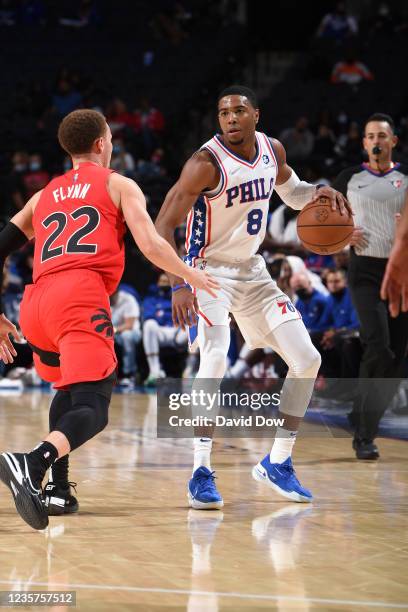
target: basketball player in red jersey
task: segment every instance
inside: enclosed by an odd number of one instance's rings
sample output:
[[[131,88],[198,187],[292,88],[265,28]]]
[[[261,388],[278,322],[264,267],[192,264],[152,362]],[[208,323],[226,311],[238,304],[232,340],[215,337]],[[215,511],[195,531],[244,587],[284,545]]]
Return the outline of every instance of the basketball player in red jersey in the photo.
[[[73,169],[54,179],[41,191],[35,194],[21,211],[15,215],[0,234],[0,287],[5,257],[35,236],[33,283],[26,288],[21,306],[20,326],[33,351],[36,369],[42,378],[53,383],[57,390],[50,407],[50,434],[29,453],[3,453],[0,457],[0,478],[9,487],[20,515],[33,529],[44,529],[48,523],[47,502],[59,506],[63,514],[66,495],[60,494],[63,486],[67,487],[68,460],[60,460],[105,428],[108,421],[108,410],[117,367],[110,314],[109,297],[115,290],[123,273],[124,263],[123,237],[126,223],[142,253],[157,266],[186,279],[189,284],[207,291],[213,295],[218,283],[209,276],[185,265],[166,241],[158,235],[146,210],[145,198],[137,185],[131,180],[114,173],[109,167],[112,149],[110,130],[102,114],[92,110],[78,110],[66,116],[59,127],[58,138],[63,149],[72,157]],[[19,337],[16,329],[2,313],[0,319],[0,358],[8,364],[16,353],[8,335]],[[54,464],[57,484],[42,500],[41,484],[47,470]]]

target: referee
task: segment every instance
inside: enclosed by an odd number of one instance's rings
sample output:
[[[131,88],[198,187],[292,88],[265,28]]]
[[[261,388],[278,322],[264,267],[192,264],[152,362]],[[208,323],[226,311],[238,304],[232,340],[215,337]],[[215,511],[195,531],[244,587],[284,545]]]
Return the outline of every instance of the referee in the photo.
[[[363,143],[369,162],[342,171],[332,185],[347,197],[355,214],[356,227],[351,244],[348,283],[360,323],[360,334],[363,347],[363,353],[359,374],[359,391],[348,419],[355,430],[353,444],[358,459],[377,459],[379,455],[378,448],[374,443],[380,420],[398,388],[408,341],[408,313],[401,313],[395,318],[391,318],[385,302],[381,299],[380,292],[382,280],[395,236],[397,214],[402,212],[408,185],[408,166],[392,162],[392,152],[398,140],[394,133],[394,122],[390,116],[376,112],[365,122]]]

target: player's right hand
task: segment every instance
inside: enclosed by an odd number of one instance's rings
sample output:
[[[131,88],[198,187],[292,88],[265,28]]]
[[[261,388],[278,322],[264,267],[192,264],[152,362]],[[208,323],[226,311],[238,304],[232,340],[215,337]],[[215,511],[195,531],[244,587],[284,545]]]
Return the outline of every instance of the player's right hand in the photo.
[[[0,358],[5,364],[13,363],[14,359],[13,358],[18,354],[14,347],[10,339],[10,334],[18,342],[20,341],[20,337],[18,332],[14,324],[9,321],[4,314],[0,314]]]
[[[185,277],[188,283],[193,287],[197,289],[201,289],[209,293],[213,297],[218,297],[214,290],[220,288],[218,281],[213,278],[209,273],[199,269],[195,268],[188,268],[188,276]]]
[[[197,299],[191,290],[187,288],[182,288],[173,293],[172,300],[172,317],[174,326],[179,327],[183,330],[193,325],[196,325],[198,320],[198,308],[199,310]]]

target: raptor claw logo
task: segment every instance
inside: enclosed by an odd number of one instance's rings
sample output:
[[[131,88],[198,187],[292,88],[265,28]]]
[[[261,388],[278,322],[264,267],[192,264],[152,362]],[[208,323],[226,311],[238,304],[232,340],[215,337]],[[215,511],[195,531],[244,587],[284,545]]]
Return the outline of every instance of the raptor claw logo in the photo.
[[[109,312],[106,309],[100,308],[97,311],[98,314],[93,315],[90,320],[93,323],[97,321],[103,321],[94,327],[95,331],[98,333],[106,332],[106,337],[113,337],[113,326],[111,321]]]

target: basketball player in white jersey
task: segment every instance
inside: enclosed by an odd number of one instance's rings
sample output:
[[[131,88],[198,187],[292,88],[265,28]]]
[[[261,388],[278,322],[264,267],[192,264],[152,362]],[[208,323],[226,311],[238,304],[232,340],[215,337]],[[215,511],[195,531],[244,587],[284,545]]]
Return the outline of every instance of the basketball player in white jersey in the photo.
[[[226,359],[230,341],[229,314],[233,314],[246,342],[250,348],[270,347],[282,356],[289,368],[282,395],[279,417],[284,419],[284,427],[278,427],[271,451],[252,470],[253,477],[287,498],[297,502],[311,502],[312,494],[298,482],[292,466],[291,455],[299,424],[307,409],[321,360],[296,309],[268,274],[264,259],[256,253],[265,236],[270,197],[274,188],[287,206],[299,209],[318,196],[327,196],[342,214],[349,214],[348,203],[341,194],[326,186],[318,187],[300,180],[286,162],[285,150],[280,142],[256,131],[259,115],[255,94],[244,86],[232,86],[221,92],[218,101],[218,117],[222,133],[209,140],[186,162],[179,179],[169,192],[156,221],[157,231],[175,247],[174,231],[187,217],[187,264],[206,269],[219,281],[221,288],[215,299],[200,291],[193,293],[182,278],[169,275],[173,290],[173,311],[174,323],[184,328],[198,322],[198,342],[200,350],[200,365],[197,377],[204,379],[222,379],[226,369]],[[195,430],[193,474],[188,486],[188,495],[191,506],[196,509],[222,508],[223,500],[216,488],[210,462],[212,431],[210,427]]]

